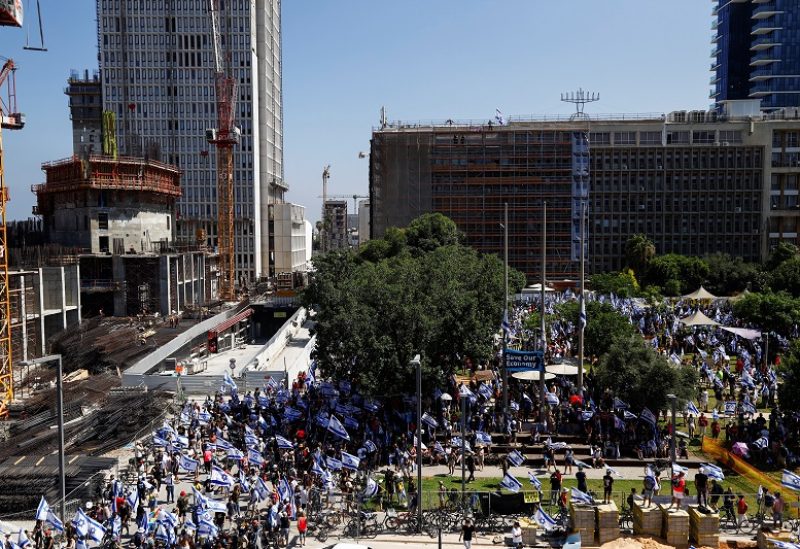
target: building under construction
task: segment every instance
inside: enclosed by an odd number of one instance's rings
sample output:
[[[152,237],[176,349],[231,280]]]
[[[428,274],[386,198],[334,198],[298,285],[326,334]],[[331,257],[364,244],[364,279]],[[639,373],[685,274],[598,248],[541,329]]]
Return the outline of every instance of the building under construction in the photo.
[[[424,212],[439,212],[453,219],[472,246],[481,251],[503,255],[503,204],[509,206],[509,263],[533,280],[540,280],[543,219],[543,204],[547,202],[547,277],[553,279],[578,277],[580,201],[588,196],[587,269],[590,274],[620,269],[624,263],[624,248],[629,237],[641,232],[654,241],[658,252],[702,256],[720,251],[751,261],[762,260],[780,240],[800,244],[800,206],[798,202],[800,109],[788,109],[764,115],[758,108],[758,101],[729,102],[724,112],[680,111],[667,114],[600,115],[584,120],[558,116],[514,118],[504,125],[481,122],[447,122],[422,125],[388,124],[374,130],[371,143],[370,168],[371,237],[381,237],[389,226],[402,227]]]

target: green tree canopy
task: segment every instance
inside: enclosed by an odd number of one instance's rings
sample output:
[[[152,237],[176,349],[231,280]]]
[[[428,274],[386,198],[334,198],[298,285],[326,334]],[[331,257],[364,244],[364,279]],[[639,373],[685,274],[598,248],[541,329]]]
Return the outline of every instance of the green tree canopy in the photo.
[[[800,385],[800,340],[794,340],[791,344],[788,351],[783,355],[781,363],[780,370],[784,378],[782,383],[778,387],[778,394],[780,405],[785,411],[800,412],[800,393],[797,389]]]
[[[654,243],[644,234],[635,234],[626,242],[625,249],[625,258],[627,266],[634,270],[635,273],[645,273],[650,261],[656,256],[656,248]]]
[[[796,298],[800,296],[800,256],[795,256],[782,262],[773,270],[769,274],[769,280],[770,288],[775,291],[784,291],[790,294]]]
[[[463,235],[452,220],[440,213],[427,213],[413,220],[405,230],[406,239],[409,246],[424,251],[431,251],[442,246],[456,245],[463,242]]]
[[[740,257],[736,257],[723,253],[716,253],[706,257],[705,261],[709,268],[709,272],[703,285],[712,293],[718,296],[729,296],[737,294],[747,289],[754,290],[760,289],[762,285],[762,272],[756,264],[746,262]]]
[[[736,317],[763,331],[773,331],[785,335],[790,333],[794,324],[800,323],[800,299],[795,298],[784,292],[774,293],[769,291],[761,293],[749,293],[733,303],[733,311]]]
[[[606,295],[613,293],[619,297],[633,297],[639,294],[639,285],[633,272],[629,270],[624,272],[619,272],[601,273],[591,276],[590,281],[590,285],[591,289],[601,294]]]
[[[614,394],[631,405],[636,411],[646,407],[653,411],[664,409],[667,404],[667,394],[674,393],[682,400],[691,399],[696,386],[697,376],[694,370],[687,366],[673,366],[662,356],[656,353],[638,334],[616,340],[602,358],[596,373],[595,380],[599,391],[611,390]]]
[[[626,339],[636,333],[635,329],[626,317],[616,311],[610,304],[593,301],[586,303],[587,323],[584,333],[585,356],[604,356],[615,342],[621,339]],[[557,305],[557,316],[565,319],[577,326],[579,321],[579,313],[580,309],[578,301],[569,301]],[[578,343],[576,334],[573,343],[573,349],[577,349]]]
[[[650,284],[661,287],[667,295],[676,295],[680,293],[688,293],[695,290],[706,281],[709,275],[709,266],[703,259],[675,254],[666,254],[652,259],[649,263],[646,280]]]
[[[772,250],[766,262],[765,266],[768,271],[771,271],[775,269],[784,262],[800,255],[800,251],[796,245],[787,242],[781,241]]]
[[[312,279],[302,298],[303,305],[315,311],[316,358],[326,376],[357,380],[365,394],[384,395],[414,390],[415,372],[409,363],[414,354],[421,353],[424,383],[441,384],[468,357],[477,361],[491,358],[493,335],[499,330],[504,304],[504,265],[495,255],[484,255],[460,244],[453,244],[448,236],[443,239],[444,245],[432,246],[440,236],[409,237],[407,231],[395,231],[388,239],[373,240],[358,252],[339,251],[315,257]],[[518,291],[524,284],[524,275],[512,269],[509,273],[510,291]],[[415,248],[405,242],[415,242]]]

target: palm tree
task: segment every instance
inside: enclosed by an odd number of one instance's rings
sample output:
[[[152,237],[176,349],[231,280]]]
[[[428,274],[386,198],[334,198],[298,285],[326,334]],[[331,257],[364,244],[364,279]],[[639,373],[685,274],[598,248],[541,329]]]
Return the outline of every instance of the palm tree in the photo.
[[[636,234],[629,239],[626,243],[625,250],[625,257],[627,265],[637,274],[643,274],[649,262],[656,255],[656,249],[654,243],[643,234]]]

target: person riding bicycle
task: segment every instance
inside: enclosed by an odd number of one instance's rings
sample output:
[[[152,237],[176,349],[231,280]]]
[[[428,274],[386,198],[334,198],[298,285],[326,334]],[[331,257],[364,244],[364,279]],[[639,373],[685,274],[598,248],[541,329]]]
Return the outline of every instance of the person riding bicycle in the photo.
[[[724,493],[723,502],[723,509],[729,512],[733,517],[735,514],[734,507],[735,497],[732,491],[731,487],[728,487],[726,492]]]

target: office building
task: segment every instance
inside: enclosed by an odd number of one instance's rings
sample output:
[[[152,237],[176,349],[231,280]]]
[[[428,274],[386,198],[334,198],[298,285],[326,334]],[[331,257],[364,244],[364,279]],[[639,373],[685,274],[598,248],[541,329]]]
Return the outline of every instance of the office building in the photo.
[[[368,241],[370,233],[370,205],[368,200],[362,200],[358,202],[358,241],[359,245]]]
[[[301,273],[307,271],[306,256],[306,245],[311,245],[311,240],[306,241],[306,226],[303,206],[285,203],[269,205],[270,220],[269,233],[271,241],[270,247],[273,251],[270,256],[269,271],[269,276],[274,277],[281,273]]]
[[[204,135],[207,129],[218,127],[211,22],[207,0],[181,0],[147,1],[97,0],[98,40],[103,108],[115,114],[117,144],[122,155],[150,157],[179,167],[183,193],[177,204],[177,239],[194,240],[197,234],[206,236],[208,246],[216,246],[217,195],[216,154]],[[241,130],[241,142],[234,147],[235,261],[239,280],[267,276],[269,261],[269,205],[284,202],[283,151],[281,28],[281,0],[228,0],[221,3],[220,32],[238,88],[235,123]]]
[[[72,122],[73,136],[73,154],[83,157],[93,154],[100,154],[102,150],[102,92],[99,74],[96,70],[91,75],[87,69],[82,76],[76,71],[71,72],[65,93],[69,98],[70,118]]]
[[[329,200],[324,203],[323,212],[323,224],[320,235],[323,251],[328,251],[346,248],[349,246],[347,231],[347,200]]]
[[[673,112],[667,115],[629,115],[578,120],[549,116],[545,119],[513,120],[504,126],[451,123],[427,126],[389,124],[373,131],[371,143],[370,189],[371,237],[381,237],[389,226],[401,227],[425,212],[439,212],[451,218],[466,235],[467,243],[481,251],[503,255],[503,204],[509,207],[509,263],[535,281],[540,278],[544,205],[546,201],[547,275],[549,279],[575,278],[578,274],[580,201],[588,200],[587,272],[618,270],[623,266],[625,242],[634,234],[643,233],[654,241],[658,252],[701,256],[721,251],[750,260],[761,260],[779,240],[800,243],[798,199],[800,118],[796,109],[763,114],[756,101],[728,102],[723,116],[714,111]]]
[[[723,101],[729,100],[760,99],[762,108],[768,110],[791,106],[800,106],[800,0],[714,0],[713,5],[711,70],[714,74],[711,79],[712,90],[710,96],[721,111]]]

